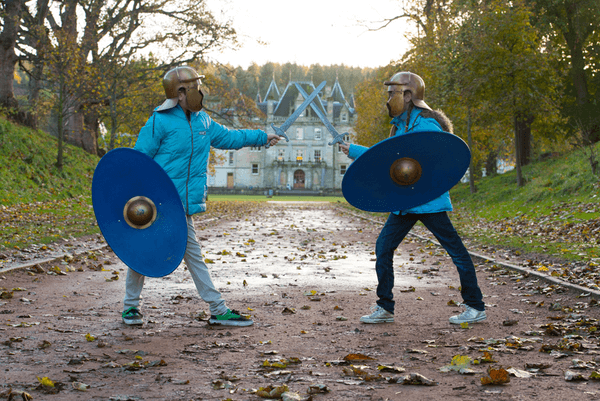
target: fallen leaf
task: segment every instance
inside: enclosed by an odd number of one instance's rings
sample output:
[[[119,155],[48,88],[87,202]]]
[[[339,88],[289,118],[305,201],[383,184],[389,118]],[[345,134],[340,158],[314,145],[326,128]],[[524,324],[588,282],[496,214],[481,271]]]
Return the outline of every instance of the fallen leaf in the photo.
[[[347,355],[343,358],[345,361],[349,361],[368,360],[374,360],[374,359],[366,355],[358,353],[356,354],[352,353]]]
[[[386,380],[390,383],[398,383],[404,385],[420,385],[431,386],[435,386],[439,383],[433,381],[418,373],[411,373],[411,374],[403,376],[393,378],[389,378]]]
[[[506,371],[511,375],[520,378],[531,378],[533,375],[529,372],[523,370],[512,368],[510,368]]]
[[[567,370],[565,373],[565,380],[568,381],[584,381],[589,380],[583,376],[583,374],[570,371],[571,370]]]
[[[80,391],[87,391],[87,389],[91,386],[89,385],[84,383],[78,382],[72,382],[72,386],[75,390]]]
[[[41,377],[43,378],[37,377],[38,381],[40,382],[42,386],[50,387],[54,387],[54,382],[47,377]]]
[[[264,387],[260,387],[256,393],[256,395],[262,398],[273,399],[280,399],[283,393],[289,390],[288,386],[286,384],[276,387],[270,386]]]
[[[390,366],[384,365],[378,365],[377,369],[382,372],[393,373],[401,373],[405,372],[405,368],[401,367]]]
[[[505,369],[501,368],[496,369],[491,367],[489,367],[487,371],[488,375],[481,378],[481,383],[484,385],[495,385],[509,383],[510,381],[509,373]]]
[[[484,354],[481,358],[477,359],[478,363],[495,363],[498,362],[494,360],[492,355],[491,352],[487,351],[484,351],[483,354]]]
[[[459,371],[462,369],[468,369],[473,361],[470,357],[461,355],[455,355],[452,359],[450,365],[444,366],[438,370],[444,372],[455,371]]]
[[[322,384],[311,384],[306,392],[309,394],[328,393],[330,392],[330,390],[326,385]]]
[[[355,376],[365,381],[374,381],[383,380],[383,377],[379,374],[371,374],[365,370],[369,367],[365,366],[353,366],[349,367],[342,367],[343,373],[347,376]]]

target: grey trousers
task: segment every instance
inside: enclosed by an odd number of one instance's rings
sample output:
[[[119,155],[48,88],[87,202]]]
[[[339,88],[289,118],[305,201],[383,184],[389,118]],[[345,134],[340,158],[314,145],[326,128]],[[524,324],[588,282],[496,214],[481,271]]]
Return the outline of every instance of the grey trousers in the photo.
[[[186,253],[185,251],[184,260],[195,284],[200,298],[209,304],[211,315],[218,315],[226,313],[228,309],[220,293],[215,287],[210,276],[208,269],[202,258],[201,249],[196,237],[192,216],[187,216],[188,235]],[[124,302],[124,311],[133,306],[138,308],[140,304],[142,288],[146,277],[129,268],[126,279],[126,288]]]

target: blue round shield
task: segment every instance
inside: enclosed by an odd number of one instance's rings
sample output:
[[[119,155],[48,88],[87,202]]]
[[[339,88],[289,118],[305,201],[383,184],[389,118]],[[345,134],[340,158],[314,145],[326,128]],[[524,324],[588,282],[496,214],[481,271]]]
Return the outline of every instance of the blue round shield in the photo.
[[[152,277],[161,277],[172,273],[179,265],[184,256],[187,244],[187,223],[183,206],[173,182],[166,173],[153,159],[138,151],[128,148],[118,148],[107,153],[96,166],[92,184],[92,203],[98,225],[108,244],[117,256],[129,267],[141,275]]]
[[[349,203],[359,209],[374,212],[389,212],[405,210],[424,204],[440,196],[459,182],[469,167],[471,154],[467,145],[460,137],[446,132],[430,131],[423,131],[391,137],[376,144],[355,160],[346,171],[342,183],[343,195]],[[393,178],[390,170],[395,162],[407,159],[415,160],[420,168],[420,179],[409,185],[400,184]]]

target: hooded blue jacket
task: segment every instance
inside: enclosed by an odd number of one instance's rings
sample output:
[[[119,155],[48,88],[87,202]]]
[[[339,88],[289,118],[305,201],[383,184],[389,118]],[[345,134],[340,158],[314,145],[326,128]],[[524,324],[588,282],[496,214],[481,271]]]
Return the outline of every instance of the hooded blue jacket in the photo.
[[[164,169],[175,185],[187,215],[192,215],[206,211],[207,169],[211,146],[220,149],[238,149],[248,146],[264,146],[267,142],[267,134],[261,130],[250,130],[246,129],[234,130],[229,129],[215,122],[203,111],[191,113],[189,121],[182,107],[178,106],[162,111],[155,111],[141,130],[134,148],[144,153],[152,158]]]
[[[412,133],[422,131],[443,131],[441,125],[433,118],[426,118],[421,116],[421,109],[416,107],[410,112],[410,119],[407,130],[406,120],[407,116],[406,110],[403,114],[394,118],[390,123],[396,126],[397,130],[395,135],[403,135],[407,133]],[[431,201],[421,205],[405,210],[393,213],[397,214],[416,214],[433,213],[453,210],[450,198],[449,191]],[[369,149],[361,145],[350,144],[349,153],[348,157],[354,160],[359,157]]]

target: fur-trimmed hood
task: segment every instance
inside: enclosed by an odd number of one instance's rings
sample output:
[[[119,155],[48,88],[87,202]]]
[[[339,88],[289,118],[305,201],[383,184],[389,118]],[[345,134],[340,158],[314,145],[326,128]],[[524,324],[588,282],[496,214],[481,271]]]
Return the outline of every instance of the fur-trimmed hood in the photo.
[[[436,120],[440,125],[445,132],[453,133],[453,125],[451,121],[445,114],[442,110],[432,110],[422,109],[420,115],[425,118],[432,118]]]

